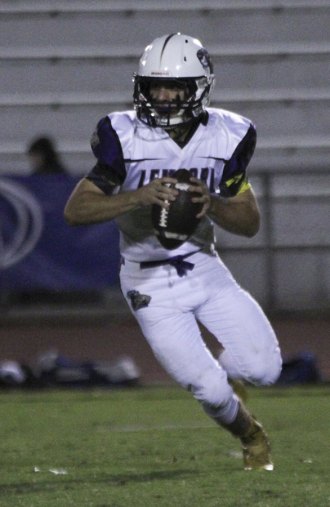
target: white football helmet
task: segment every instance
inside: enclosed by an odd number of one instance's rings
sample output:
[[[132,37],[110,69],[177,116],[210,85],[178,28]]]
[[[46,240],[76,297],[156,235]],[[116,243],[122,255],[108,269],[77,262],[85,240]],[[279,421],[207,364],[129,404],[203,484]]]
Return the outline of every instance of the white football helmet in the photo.
[[[161,127],[167,129],[173,128],[179,125],[186,124],[199,117],[204,113],[205,107],[209,104],[210,96],[215,81],[212,62],[208,53],[199,40],[190,36],[179,33],[173,33],[156,39],[146,47],[140,60],[138,73],[134,75],[134,105],[140,120],[152,127]],[[155,82],[182,87],[185,91],[185,100],[180,100],[179,96],[175,100],[161,103],[151,98],[150,88]]]

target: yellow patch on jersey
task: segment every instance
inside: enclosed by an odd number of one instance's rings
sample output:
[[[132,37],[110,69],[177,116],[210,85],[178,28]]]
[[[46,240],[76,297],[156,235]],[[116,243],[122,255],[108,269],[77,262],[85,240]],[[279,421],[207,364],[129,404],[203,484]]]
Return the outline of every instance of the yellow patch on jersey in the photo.
[[[242,193],[251,188],[251,186],[249,182],[245,179],[243,174],[241,173],[226,181],[225,184],[227,188],[238,186],[237,193],[236,191],[235,195],[238,195]]]
[[[241,185],[236,195],[238,195],[244,193],[246,190],[251,189],[251,185],[248,181],[244,180]]]

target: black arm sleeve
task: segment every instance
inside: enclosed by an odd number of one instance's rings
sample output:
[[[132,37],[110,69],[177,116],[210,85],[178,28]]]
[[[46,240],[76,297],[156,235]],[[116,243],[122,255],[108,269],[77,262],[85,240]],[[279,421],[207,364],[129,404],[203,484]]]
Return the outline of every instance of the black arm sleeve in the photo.
[[[244,137],[237,146],[232,156],[225,164],[220,184],[220,195],[227,197],[232,197],[238,194],[243,186],[247,184],[246,170],[254,152],[256,144],[256,129],[251,123],[250,126]]]

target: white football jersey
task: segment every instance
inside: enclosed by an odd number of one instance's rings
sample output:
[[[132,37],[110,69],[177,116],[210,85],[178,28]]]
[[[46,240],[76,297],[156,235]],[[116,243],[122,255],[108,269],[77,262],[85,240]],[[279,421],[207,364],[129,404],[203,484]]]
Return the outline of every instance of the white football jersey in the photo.
[[[253,153],[255,145],[255,128],[248,119],[237,114],[221,109],[207,108],[208,116],[207,122],[201,122],[189,142],[182,149],[162,128],[151,128],[139,120],[134,111],[117,112],[109,114],[95,133],[92,142],[93,151],[101,164],[107,168],[111,182],[109,193],[135,190],[156,178],[170,175],[178,169],[185,168],[195,177],[204,181],[212,194],[225,192],[225,196],[235,195],[239,191],[239,186],[245,178],[246,167]],[[214,225],[208,217],[203,217],[192,237],[175,250],[167,250],[159,242],[154,232],[151,220],[151,206],[132,210],[116,218],[120,233],[120,249],[124,258],[138,262],[164,259],[178,255],[184,255],[204,247],[212,248],[214,241]],[[87,177],[105,191],[104,180],[99,185],[99,179],[93,172]],[[114,151],[110,145],[116,143],[118,147]],[[107,123],[105,132],[104,121]]]

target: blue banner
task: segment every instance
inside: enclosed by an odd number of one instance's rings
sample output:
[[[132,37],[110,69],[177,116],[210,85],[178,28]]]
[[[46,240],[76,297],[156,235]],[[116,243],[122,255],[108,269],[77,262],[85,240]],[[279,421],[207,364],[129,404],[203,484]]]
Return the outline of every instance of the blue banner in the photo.
[[[63,211],[66,202],[79,178],[62,174],[36,175],[20,177],[0,177],[0,291],[34,291],[38,290],[61,291],[100,290],[118,282],[119,262],[119,235],[116,225],[112,222],[86,226],[70,227],[64,222]]]

